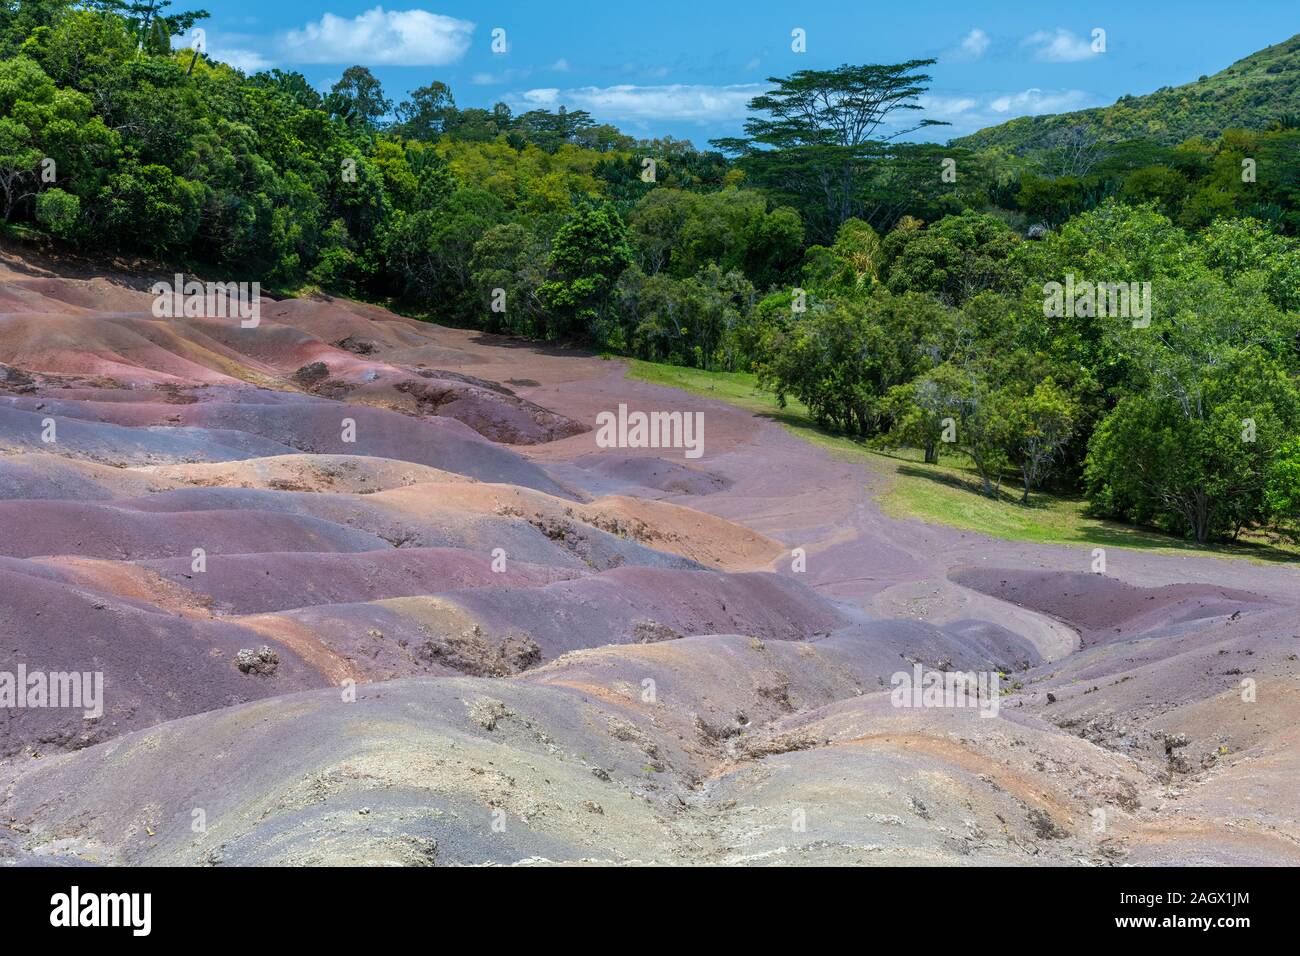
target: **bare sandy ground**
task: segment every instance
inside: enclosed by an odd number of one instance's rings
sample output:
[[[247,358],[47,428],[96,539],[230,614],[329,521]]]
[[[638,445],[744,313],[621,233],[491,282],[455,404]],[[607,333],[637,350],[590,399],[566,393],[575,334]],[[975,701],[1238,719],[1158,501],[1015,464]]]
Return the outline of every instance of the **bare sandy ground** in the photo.
[[[257,330],[218,319],[156,320],[138,279],[67,273],[5,254],[0,272],[0,671],[101,672],[103,714],[51,707],[0,708],[0,862],[363,864],[674,863],[697,864],[1293,864],[1300,860],[1297,568],[1109,549],[1106,575],[1090,574],[1091,550],[1006,542],[880,514],[880,475],[807,445],[773,423],[720,403],[627,380],[623,365],[580,353],[425,324],[344,300],[264,301]],[[704,451],[597,447],[596,416],[618,408],[704,414]],[[980,708],[893,706],[891,677],[915,668],[1000,674],[1000,691]]]

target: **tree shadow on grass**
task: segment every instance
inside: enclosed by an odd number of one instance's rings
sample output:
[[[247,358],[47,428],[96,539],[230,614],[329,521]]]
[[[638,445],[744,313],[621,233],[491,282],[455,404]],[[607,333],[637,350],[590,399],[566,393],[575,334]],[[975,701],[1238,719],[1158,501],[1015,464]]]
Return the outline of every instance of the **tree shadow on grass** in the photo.
[[[1004,486],[997,488],[995,498],[984,494],[981,480],[975,475],[962,475],[938,468],[921,464],[904,463],[898,466],[897,470],[900,475],[920,478],[974,495],[984,501],[1017,505],[1028,510],[1045,509],[1048,503],[1032,495],[1027,505],[1021,502],[1019,492],[1008,492]],[[904,458],[900,461],[909,462],[912,460]]]
[[[1084,510],[1084,500],[1080,498],[1051,497],[1038,492],[1031,496],[1028,504],[1021,503],[1019,492],[1013,494],[1001,489],[996,501],[1030,513],[1037,511],[1045,512],[1060,504],[1076,506],[1080,511],[1078,523],[1071,528],[1072,536],[1059,536],[1058,542],[1145,550],[1176,550],[1209,557],[1244,557],[1271,563],[1300,563],[1300,555],[1266,543],[1243,541],[1202,545],[1149,527],[1128,525],[1115,521],[1090,516]],[[988,503],[996,500],[984,495],[978,476],[956,474],[929,466],[910,463],[898,465],[898,474],[922,479],[965,493]],[[900,458],[904,463],[911,459]]]

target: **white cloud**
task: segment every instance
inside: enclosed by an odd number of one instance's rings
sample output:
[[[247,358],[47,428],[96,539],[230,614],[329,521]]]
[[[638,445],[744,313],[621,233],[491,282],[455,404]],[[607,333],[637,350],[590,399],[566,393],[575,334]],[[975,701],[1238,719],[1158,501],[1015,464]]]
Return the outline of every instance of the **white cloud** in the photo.
[[[553,63],[550,68],[552,71],[561,72],[569,72],[570,66],[566,58],[562,57]]]
[[[723,121],[739,119],[745,117],[747,103],[766,88],[763,84],[746,84],[723,86],[674,84],[657,86],[619,85],[607,87],[586,87],[564,90],[553,88],[542,88],[525,91],[519,97],[528,108],[554,108],[562,104],[571,109],[581,109],[610,121],[651,120]]]
[[[470,22],[421,10],[385,11],[380,5],[351,19],[325,12],[320,19],[283,35],[280,44],[283,60],[294,63],[363,63],[369,65],[434,66],[450,64],[460,59],[468,49],[475,25]]]
[[[1076,62],[1088,59],[1099,54],[1093,48],[1090,40],[1079,36],[1064,28],[1058,28],[1054,31],[1039,31],[1025,38],[1022,42],[1022,46],[1034,47],[1034,58],[1039,61],[1054,62]]]
[[[1101,101],[1091,94],[1078,89],[1050,90],[1032,88],[1017,92],[989,92],[951,95],[927,93],[917,98],[922,113],[903,116],[897,123],[912,123],[917,116],[945,122],[951,125],[930,128],[921,134],[924,138],[939,141],[962,136],[989,127],[998,125],[1018,116],[1072,111],[1098,105]]]
[[[989,107],[993,112],[1001,114],[1026,115],[1066,112],[1081,108],[1088,99],[1087,94],[1079,90],[1070,90],[1047,92],[1037,88],[1032,88],[1021,92],[998,96],[989,103]]]
[[[498,74],[483,72],[476,73],[471,76],[470,82],[474,85],[499,85],[519,81],[527,78],[533,72],[531,68],[509,68]]]
[[[977,59],[985,53],[991,42],[987,34],[981,28],[973,28],[960,43],[961,49],[970,59]]]
[[[973,97],[949,97],[924,94],[917,98],[917,102],[927,114],[935,114],[927,118],[946,119],[964,114],[979,106],[979,100]],[[906,120],[911,120],[913,116],[907,116]]]
[[[272,66],[272,62],[261,54],[252,50],[232,48],[228,49],[211,51],[209,55],[214,60],[226,63],[246,73],[250,74],[267,69]]]

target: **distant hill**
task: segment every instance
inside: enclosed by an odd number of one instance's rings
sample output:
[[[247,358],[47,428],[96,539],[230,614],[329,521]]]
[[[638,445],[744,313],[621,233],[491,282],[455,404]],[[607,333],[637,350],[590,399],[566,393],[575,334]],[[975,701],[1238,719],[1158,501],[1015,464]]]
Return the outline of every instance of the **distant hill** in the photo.
[[[1061,131],[1081,125],[1108,141],[1141,138],[1172,145],[1197,135],[1212,138],[1229,128],[1263,128],[1281,117],[1300,115],[1300,33],[1283,42],[1254,53],[1218,73],[1181,86],[1162,88],[1144,96],[1124,96],[1113,105],[1061,114],[1023,117],[953,140],[955,144],[974,149],[1001,147],[1026,153],[1050,144]]]

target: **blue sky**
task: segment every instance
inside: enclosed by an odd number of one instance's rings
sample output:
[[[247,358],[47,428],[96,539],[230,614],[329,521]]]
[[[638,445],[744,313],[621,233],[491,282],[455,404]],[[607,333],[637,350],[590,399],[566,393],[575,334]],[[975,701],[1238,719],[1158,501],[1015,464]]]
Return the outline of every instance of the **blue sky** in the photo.
[[[381,7],[371,0],[205,0],[201,3],[178,0],[175,7],[205,6],[213,15],[204,25],[210,54],[247,70],[275,67],[298,70],[323,91],[355,62],[371,67],[393,100],[435,79],[450,84],[459,107],[508,102],[517,112],[538,106],[581,108],[637,137],[670,134],[704,146],[708,138],[739,133],[748,99],[763,89],[766,77],[848,63],[883,63],[923,57],[937,58],[925,115],[953,123],[929,136],[940,141],[1018,116],[1109,104],[1125,93],[1143,93],[1216,72],[1243,56],[1300,32],[1300,6],[1293,0],[1259,0],[1238,4],[1207,0],[1133,0],[1111,3],[863,0],[795,3],[764,0],[645,0],[490,2],[403,0]],[[506,53],[493,52],[494,30],[504,30]],[[806,35],[806,51],[793,52],[792,30]],[[1096,50],[1095,29],[1104,31],[1104,51]]]

